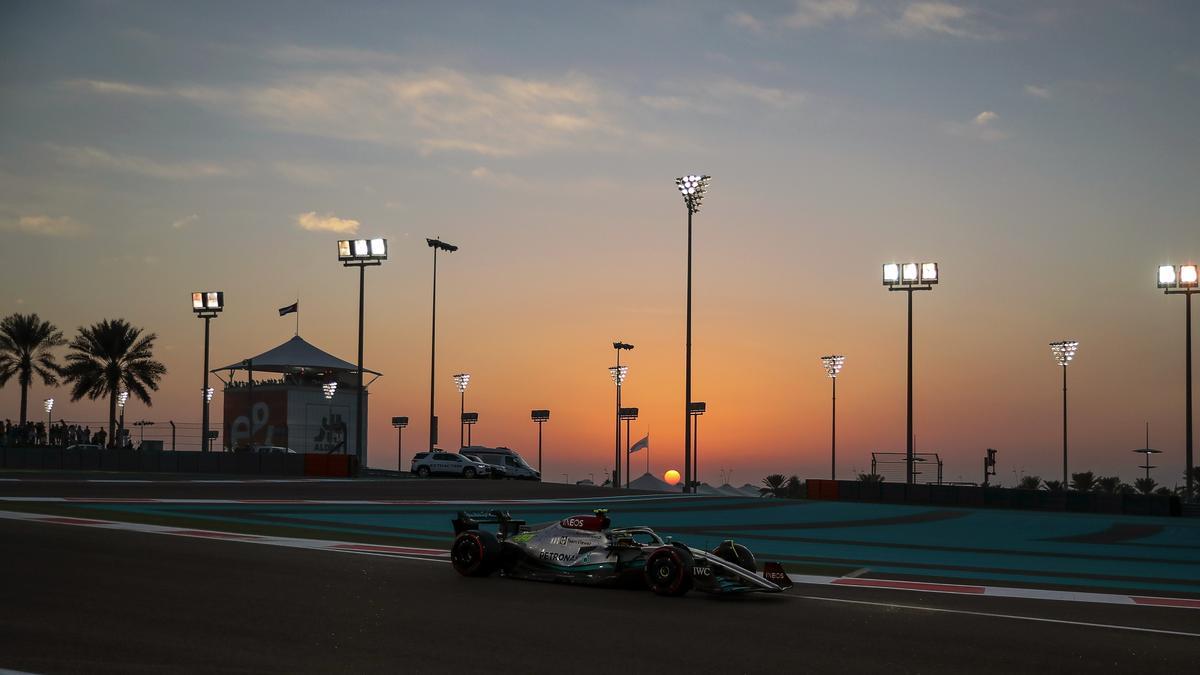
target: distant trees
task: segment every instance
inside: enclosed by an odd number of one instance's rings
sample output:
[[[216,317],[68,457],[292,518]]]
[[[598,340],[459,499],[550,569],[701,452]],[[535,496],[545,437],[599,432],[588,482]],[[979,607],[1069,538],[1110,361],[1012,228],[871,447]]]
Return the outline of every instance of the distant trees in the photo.
[[[1042,480],[1039,476],[1023,476],[1018,484],[1018,489],[1033,490],[1037,490],[1041,486]]]
[[[1076,473],[1071,474],[1070,489],[1079,492],[1091,492],[1095,488],[1096,478],[1092,471]]]
[[[1052,492],[1061,492],[1065,489],[1062,481],[1054,480],[1045,480],[1043,483],[1043,489]]]
[[[1149,477],[1143,477],[1135,480],[1134,486],[1139,493],[1143,494],[1152,494],[1157,486],[1157,481]]]
[[[874,484],[881,483],[885,480],[880,474],[874,473],[860,473],[857,477],[857,481],[864,483],[872,483]]]
[[[12,377],[16,376],[20,391],[19,424],[24,425],[27,421],[28,389],[32,383],[35,375],[47,386],[56,386],[61,370],[50,350],[65,344],[63,333],[50,323],[42,320],[37,314],[24,314],[14,313],[0,321],[0,387],[4,386]]]
[[[62,370],[65,380],[72,385],[72,402],[86,397],[92,400],[109,397],[109,443],[116,443],[116,394],[125,389],[148,406],[152,405],[150,392],[157,390],[161,379],[167,372],[164,365],[153,359],[153,347],[157,337],[155,333],[146,333],[122,319],[105,320],[81,329],[69,346],[71,351],[66,358],[67,364]]]
[[[787,478],[782,474],[771,474],[762,479],[763,487],[759,488],[760,495],[782,498],[799,498],[803,496],[804,482],[796,475]]]

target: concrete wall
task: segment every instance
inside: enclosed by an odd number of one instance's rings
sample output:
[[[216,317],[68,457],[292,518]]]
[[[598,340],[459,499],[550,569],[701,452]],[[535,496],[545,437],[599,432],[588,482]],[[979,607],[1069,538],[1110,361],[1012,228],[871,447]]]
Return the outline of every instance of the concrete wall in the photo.
[[[20,448],[0,447],[0,468],[32,470],[66,470],[251,475],[348,477],[357,473],[357,463],[352,455],[321,455],[236,453],[185,451],[142,451],[131,449],[93,449],[71,450],[55,447],[34,447]]]

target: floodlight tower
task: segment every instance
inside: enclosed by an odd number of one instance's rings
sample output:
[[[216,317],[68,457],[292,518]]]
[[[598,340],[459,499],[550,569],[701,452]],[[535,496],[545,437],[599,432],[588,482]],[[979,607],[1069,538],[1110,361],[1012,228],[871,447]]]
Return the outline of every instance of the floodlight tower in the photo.
[[[531,418],[538,426],[538,473],[541,474],[542,470],[542,425],[550,419],[550,410],[546,409],[537,409],[531,411]]]
[[[828,377],[832,382],[832,408],[831,441],[831,479],[836,480],[836,384],[837,378],[844,364],[845,355],[828,355],[821,357],[821,361],[824,367]]]
[[[114,438],[111,437],[109,441],[112,447],[118,447],[116,436],[124,432],[124,419],[125,409],[130,393],[126,390],[118,392],[117,399],[117,404],[120,409],[120,417],[118,430],[118,434],[114,434]]]
[[[471,377],[469,373],[461,373],[453,375],[453,379],[460,394],[460,450],[465,447],[463,443],[464,435],[464,427],[465,423],[463,415],[465,414],[465,393]]]
[[[195,315],[199,318],[204,319],[204,346],[203,369],[202,404],[202,430],[201,441],[202,451],[209,451],[210,402],[212,397],[212,388],[208,386],[209,367],[210,321],[222,311],[224,306],[223,292],[217,291],[192,292],[192,308]]]
[[[407,427],[410,419],[406,416],[396,416],[392,418],[392,425],[398,430],[397,468],[397,472],[402,472],[402,435],[403,429]]]
[[[692,455],[691,434],[692,312],[692,224],[693,216],[698,213],[711,180],[709,175],[692,175],[676,178],[676,185],[684,201],[688,213],[687,229],[686,329],[685,352],[685,461],[684,492],[692,491],[693,472],[691,464]]]
[[[55,402],[54,398],[46,398],[44,401],[44,409],[47,415],[47,443],[49,444],[52,422],[52,412]]]
[[[616,365],[609,368],[610,374],[616,384],[616,410],[614,452],[615,458],[614,462],[613,485],[614,489],[620,487],[621,452],[620,447],[620,417],[622,384],[628,372],[628,366],[622,366],[620,362],[621,352],[634,349],[634,345],[619,340],[613,342],[613,347],[616,352]]]
[[[1078,349],[1078,341],[1072,340],[1064,340],[1050,343],[1053,355],[1057,364],[1062,367],[1063,395],[1063,484],[1065,490],[1068,483],[1068,444],[1067,421],[1067,367],[1073,359]]]
[[[1169,265],[1160,266],[1158,276],[1158,287],[1163,288],[1166,295],[1184,295],[1186,310],[1185,351],[1185,404],[1186,408],[1185,419],[1185,471],[1186,487],[1185,500],[1195,500],[1193,469],[1193,438],[1192,341],[1191,297],[1200,291],[1198,284],[1198,269],[1196,264],[1188,264],[1177,267]]]
[[[457,251],[458,247],[440,240],[427,238],[427,245],[433,249],[433,269],[431,339],[430,399],[429,408],[429,451],[433,450],[437,444],[438,436],[437,418],[435,414],[435,377],[436,355],[436,313],[437,257],[439,250],[447,253]]]
[[[699,476],[698,463],[698,418],[706,413],[706,402],[701,401],[697,402],[693,401],[689,408],[689,412],[692,422],[693,429],[692,442],[693,449],[692,458],[692,467],[695,485],[693,487],[698,488],[701,483]]]
[[[618,414],[619,419],[626,422],[625,462],[625,475],[626,479],[625,484],[627,488],[630,481],[630,428],[631,422],[638,418],[639,410],[637,407],[624,407],[619,409]]]
[[[365,268],[369,266],[379,266],[387,257],[387,240],[382,238],[374,238],[369,240],[363,239],[338,241],[338,258],[345,267],[358,267],[360,271],[359,278],[358,345],[356,376],[356,405],[355,424],[356,454],[360,468],[366,463],[367,457],[364,446],[364,421],[363,417],[364,397],[363,376],[364,342]]]
[[[938,262],[908,263],[888,263],[883,265],[883,285],[890,291],[906,292],[908,300],[907,363],[907,422],[906,445],[906,484],[915,483],[913,417],[913,293],[917,291],[930,291],[939,281]]]

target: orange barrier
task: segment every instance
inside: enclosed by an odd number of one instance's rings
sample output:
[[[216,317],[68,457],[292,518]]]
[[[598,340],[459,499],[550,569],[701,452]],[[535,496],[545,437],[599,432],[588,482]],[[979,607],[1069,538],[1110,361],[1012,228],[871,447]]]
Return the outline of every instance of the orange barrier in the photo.
[[[304,454],[304,475],[308,476],[331,477],[349,477],[353,475],[354,462],[356,458],[346,455]]]

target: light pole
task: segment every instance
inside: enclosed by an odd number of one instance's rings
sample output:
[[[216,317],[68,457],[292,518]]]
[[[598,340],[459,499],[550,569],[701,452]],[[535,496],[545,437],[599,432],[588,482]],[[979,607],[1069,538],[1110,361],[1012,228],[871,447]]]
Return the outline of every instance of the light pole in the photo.
[[[929,291],[939,280],[938,264],[934,262],[926,262],[918,263],[909,262],[905,263],[887,263],[883,265],[883,284],[890,291],[906,291],[908,300],[907,327],[907,422],[906,445],[906,484],[915,483],[913,417],[913,293],[917,291]]]
[[[691,439],[691,411],[692,329],[692,216],[699,212],[703,199],[712,178],[707,175],[688,175],[676,179],[676,185],[681,194],[687,209],[687,261],[686,306],[685,374],[685,476],[683,492],[688,492],[693,481],[691,461],[692,452]]]
[[[689,408],[693,429],[692,443],[693,447],[692,467],[693,473],[694,488],[698,488],[701,482],[699,477],[698,464],[698,418],[706,413],[706,402],[692,402]]]
[[[836,384],[837,378],[844,364],[845,355],[828,355],[820,357],[826,372],[832,383],[832,412],[831,435],[831,479],[836,480]]]
[[[472,445],[471,436],[471,429],[478,421],[480,415],[476,412],[464,412],[461,416],[461,422],[467,426],[467,446]]]
[[[329,415],[330,423],[333,423],[333,413],[332,400],[335,395],[339,384],[335,381],[329,381],[322,384],[322,388],[325,399],[330,402]],[[347,449],[343,443],[344,453],[348,453],[348,447]]]
[[[358,267],[359,273],[358,350],[357,355],[355,428],[356,454],[360,468],[364,465],[367,457],[364,445],[364,389],[363,382],[364,338],[365,274],[366,267],[381,265],[387,258],[387,240],[382,238],[343,240],[338,241],[338,260],[342,262],[344,267]]]
[[[427,245],[433,249],[432,317],[431,322],[431,358],[430,381],[429,428],[429,448],[431,453],[437,444],[438,436],[438,426],[435,414],[435,380],[436,358],[436,340],[437,256],[439,251],[452,252],[457,251],[458,247],[439,240],[427,238]]]
[[[124,419],[125,409],[129,396],[129,391],[120,391],[117,396],[117,404],[120,409],[120,417],[118,431],[118,438],[124,435]],[[109,439],[113,447],[120,447],[118,439]]]
[[[402,432],[409,422],[409,418],[406,416],[397,416],[392,418],[392,425],[398,430],[397,468],[397,472],[402,472]]]
[[[453,375],[454,381],[460,394],[460,451],[464,446],[463,439],[464,435],[465,413],[465,392],[470,380],[470,375],[467,373],[461,373]]]
[[[1164,289],[1164,293],[1170,295],[1184,295],[1186,308],[1185,319],[1186,323],[1185,338],[1185,404],[1186,408],[1185,421],[1185,471],[1186,487],[1185,500],[1195,500],[1193,473],[1193,438],[1192,341],[1191,297],[1200,291],[1198,287],[1198,269],[1195,264],[1181,265],[1177,270],[1174,266],[1159,266],[1158,287]]]
[[[210,402],[212,397],[212,389],[208,386],[209,368],[210,323],[224,309],[223,292],[217,291],[192,292],[192,308],[195,315],[199,318],[204,319],[204,348],[203,365],[201,450],[205,452],[209,451]]]
[[[625,484],[627,488],[630,481],[630,451],[630,423],[638,418],[639,409],[635,407],[624,407],[619,409],[618,415],[620,420],[626,421],[625,463],[625,475],[626,479]]]
[[[44,401],[44,409],[47,415],[47,421],[46,434],[47,446],[51,445],[52,431],[52,412],[55,402],[54,398],[46,398]]]
[[[546,409],[531,410],[531,418],[538,426],[538,473],[542,474],[542,424],[550,419],[550,410]]]
[[[620,417],[622,384],[628,373],[628,366],[622,366],[620,362],[621,352],[634,349],[634,345],[617,340],[613,342],[613,347],[616,352],[616,365],[609,368],[610,374],[616,384],[616,390],[614,454],[615,458],[614,462],[613,489],[620,487],[621,452],[620,447]]]
[[[1156,449],[1150,448],[1149,443],[1149,424],[1147,421],[1146,426],[1146,444],[1144,448],[1132,450],[1134,452],[1144,454],[1144,463],[1138,467],[1145,469],[1145,477],[1148,482],[1150,478],[1150,470],[1158,467],[1150,464],[1152,455],[1161,453],[1161,451]]]
[[[1074,357],[1078,347],[1078,341],[1070,340],[1064,340],[1050,343],[1053,355],[1057,364],[1062,367],[1063,415],[1063,488],[1065,490],[1068,484],[1068,443],[1067,420],[1067,367]]]
[[[156,423],[152,421],[141,420],[134,422],[134,426],[140,427],[139,434],[139,450],[144,444],[144,431],[146,426],[152,426]]]

